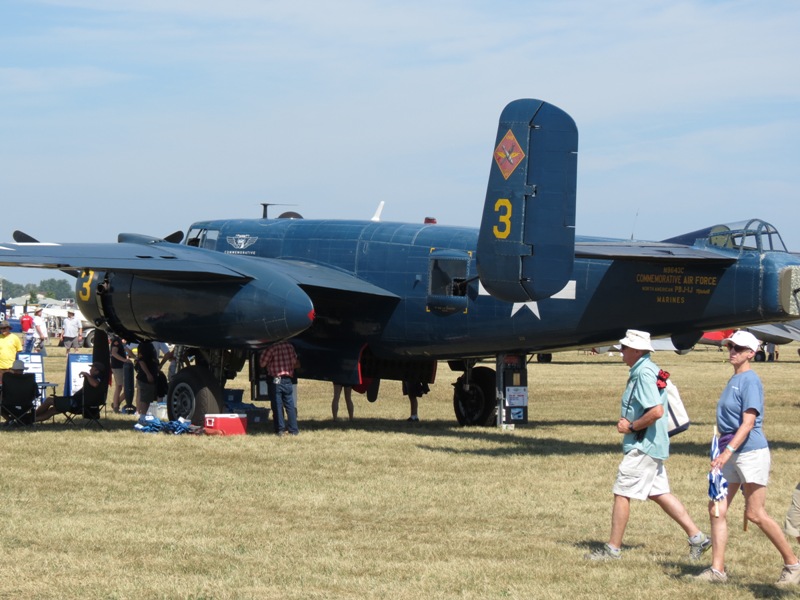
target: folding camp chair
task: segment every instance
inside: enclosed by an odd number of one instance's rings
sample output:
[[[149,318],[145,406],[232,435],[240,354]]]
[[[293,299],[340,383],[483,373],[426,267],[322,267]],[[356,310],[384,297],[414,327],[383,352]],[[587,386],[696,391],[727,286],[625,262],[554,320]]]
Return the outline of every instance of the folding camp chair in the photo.
[[[97,387],[85,386],[82,417],[87,421],[85,425],[96,424],[102,429],[103,427],[100,421],[102,414],[106,407],[107,395],[109,386],[106,381]]]
[[[106,370],[109,364],[110,356],[108,337],[105,331],[96,328],[93,343],[92,363],[96,366],[102,365],[104,370],[102,374],[102,382],[96,388],[84,382],[82,397],[79,411],[65,413],[68,423],[75,423],[74,419],[79,416],[86,421],[85,425],[95,424],[102,429],[103,427],[100,421],[103,412],[106,408],[110,372]]]
[[[10,372],[5,372],[2,378],[2,402],[0,406],[0,414],[7,419],[9,424],[20,426],[33,424],[35,420],[35,407],[34,402],[39,394],[39,389],[36,383],[34,374],[30,373],[21,374]]]
[[[81,397],[76,409],[67,411],[63,413],[66,419],[66,423],[72,424],[76,424],[75,419],[80,417],[86,421],[85,426],[95,424],[102,429],[103,427],[100,419],[105,408],[107,399],[108,387],[108,383],[102,383],[97,387],[93,387],[89,385],[83,385]]]

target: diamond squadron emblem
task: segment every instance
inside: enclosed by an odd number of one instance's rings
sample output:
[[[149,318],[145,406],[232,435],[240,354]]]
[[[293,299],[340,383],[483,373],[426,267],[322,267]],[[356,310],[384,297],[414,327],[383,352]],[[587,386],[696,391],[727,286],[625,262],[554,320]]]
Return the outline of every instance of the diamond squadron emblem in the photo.
[[[494,159],[506,181],[525,157],[525,155],[510,128],[506,134],[500,142],[494,152]]]

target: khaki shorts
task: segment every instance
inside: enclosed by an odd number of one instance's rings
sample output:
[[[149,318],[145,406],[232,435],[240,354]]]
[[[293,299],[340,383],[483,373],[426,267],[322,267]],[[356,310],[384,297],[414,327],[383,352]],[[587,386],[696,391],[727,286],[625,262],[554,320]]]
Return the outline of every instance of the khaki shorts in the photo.
[[[80,349],[82,345],[80,338],[76,337],[64,337],[63,340],[65,348],[74,349]]]
[[[800,483],[793,492],[791,504],[786,516],[784,524],[784,530],[789,537],[800,537]]]
[[[113,368],[112,372],[115,385],[120,387],[124,386],[124,368]]]
[[[734,453],[733,458],[728,460],[722,470],[722,474],[726,480],[730,483],[740,484],[745,483],[754,483],[760,485],[767,486],[769,475],[771,461],[769,448],[763,448],[742,453]]]
[[[612,491],[616,495],[641,500],[646,500],[652,496],[658,496],[670,492],[669,482],[663,460],[653,458],[638,450],[632,450],[625,456],[620,464],[617,478]]]

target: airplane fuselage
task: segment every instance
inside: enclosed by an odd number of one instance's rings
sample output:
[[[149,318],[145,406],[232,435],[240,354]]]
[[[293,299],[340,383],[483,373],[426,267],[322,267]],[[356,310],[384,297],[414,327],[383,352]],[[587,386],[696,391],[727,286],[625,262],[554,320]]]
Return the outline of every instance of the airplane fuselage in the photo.
[[[792,318],[780,300],[778,274],[785,266],[797,264],[796,258],[786,252],[736,252],[738,260],[733,266],[688,265],[684,262],[614,262],[610,260],[576,259],[571,281],[559,294],[536,302],[515,303],[498,300],[484,292],[476,275],[476,245],[479,230],[471,228],[361,221],[317,221],[276,219],[211,221],[194,224],[193,228],[213,233],[213,250],[227,254],[304,262],[331,268],[369,283],[398,297],[395,303],[385,298],[354,298],[349,302],[345,291],[336,310],[317,311],[314,324],[298,338],[316,346],[368,345],[375,355],[443,359],[470,356],[484,356],[507,351],[542,351],[572,346],[586,346],[618,339],[627,327],[637,327],[658,335],[698,332],[719,327]],[[314,286],[300,285],[314,301]]]

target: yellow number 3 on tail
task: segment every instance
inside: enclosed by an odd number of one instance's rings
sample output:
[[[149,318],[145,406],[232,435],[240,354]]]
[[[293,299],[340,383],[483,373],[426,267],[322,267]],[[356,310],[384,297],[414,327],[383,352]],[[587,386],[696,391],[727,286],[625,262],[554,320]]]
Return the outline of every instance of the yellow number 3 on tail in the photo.
[[[498,225],[493,227],[493,232],[496,238],[501,239],[505,239],[509,236],[511,229],[512,203],[507,199],[501,198],[496,201],[494,208],[495,212],[498,213]]]

